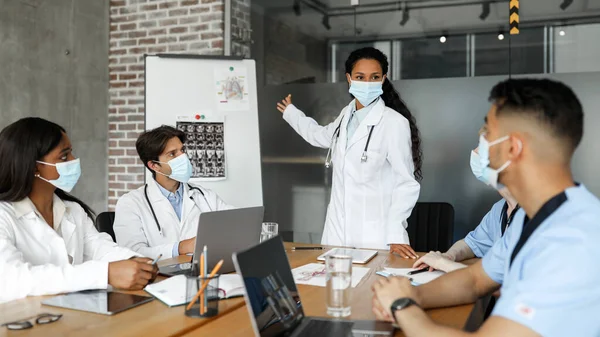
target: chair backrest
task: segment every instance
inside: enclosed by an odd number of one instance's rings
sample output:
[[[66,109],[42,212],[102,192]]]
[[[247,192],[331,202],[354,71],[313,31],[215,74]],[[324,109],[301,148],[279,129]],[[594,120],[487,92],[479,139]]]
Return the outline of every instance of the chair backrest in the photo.
[[[99,232],[103,232],[109,234],[114,242],[116,242],[115,234],[113,229],[113,225],[115,216],[115,212],[101,212],[96,218],[96,227]]]
[[[476,301],[470,314],[463,328],[464,331],[470,332],[474,332],[478,330],[482,325],[485,320],[489,317],[494,306],[496,301],[495,297],[491,294],[483,296]]]
[[[411,215],[407,220],[408,224],[407,230],[412,248],[416,251],[420,252],[437,251],[445,251],[450,248],[453,240],[454,216],[454,209],[452,205],[448,203],[438,202],[418,202],[415,206]]]

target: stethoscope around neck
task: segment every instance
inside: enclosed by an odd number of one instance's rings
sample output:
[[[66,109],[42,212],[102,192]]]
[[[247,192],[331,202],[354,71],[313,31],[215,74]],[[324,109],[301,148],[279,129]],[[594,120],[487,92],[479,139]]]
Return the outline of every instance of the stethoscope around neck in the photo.
[[[147,191],[148,185],[147,183],[144,188],[144,192],[146,200],[149,206],[154,219],[158,229],[160,235],[162,236],[163,234],[162,229],[159,222],[152,205],[149,199]],[[200,193],[203,197],[209,209],[209,211],[212,211],[212,208],[206,197],[204,193],[200,188],[194,187],[189,184],[187,184],[190,191],[195,190],[199,191]],[[191,195],[189,197],[192,201],[196,202],[195,201]]]
[[[330,169],[332,162],[332,158],[333,150],[337,143],[341,131],[341,127],[344,119],[343,117],[333,133],[331,145],[328,150],[325,162],[325,167]],[[367,151],[369,146],[374,127],[375,126],[371,124],[368,136],[363,152],[361,156],[361,163],[367,162],[368,158]]]

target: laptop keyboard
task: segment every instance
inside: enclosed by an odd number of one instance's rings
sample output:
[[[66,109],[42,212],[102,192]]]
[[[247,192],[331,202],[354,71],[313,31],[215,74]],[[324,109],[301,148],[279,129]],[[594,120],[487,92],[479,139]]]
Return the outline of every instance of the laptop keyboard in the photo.
[[[351,336],[353,322],[341,321],[319,320],[311,319],[304,329],[302,329],[301,336],[320,336],[324,337],[331,336],[339,336],[343,337],[347,336]]]

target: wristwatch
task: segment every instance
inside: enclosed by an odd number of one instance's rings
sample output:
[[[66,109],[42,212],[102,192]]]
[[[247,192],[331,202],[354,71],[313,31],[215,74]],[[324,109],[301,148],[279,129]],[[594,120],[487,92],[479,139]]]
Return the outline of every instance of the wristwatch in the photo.
[[[395,300],[391,305],[391,312],[394,318],[394,320],[396,320],[395,313],[397,311],[402,310],[413,305],[418,305],[413,299],[406,297],[404,298],[400,298]]]

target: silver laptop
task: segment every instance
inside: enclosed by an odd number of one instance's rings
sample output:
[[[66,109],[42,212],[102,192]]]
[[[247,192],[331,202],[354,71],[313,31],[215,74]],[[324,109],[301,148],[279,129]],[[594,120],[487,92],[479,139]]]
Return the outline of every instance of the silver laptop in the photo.
[[[219,260],[223,259],[224,263],[219,272],[221,274],[231,272],[235,270],[231,257],[233,252],[248,248],[259,243],[262,222],[264,214],[264,207],[260,206],[258,207],[242,208],[227,210],[208,212],[204,212],[200,214],[195,248],[192,260],[192,263],[184,263],[165,266],[159,268],[159,273],[169,276],[193,273],[192,266],[198,267],[199,259],[205,245],[207,246],[208,254],[207,269],[211,270]]]
[[[245,299],[256,337],[289,336],[392,336],[394,328],[390,323],[375,321],[360,321],[338,320],[305,316],[302,304],[285,251],[282,239],[278,236],[244,251],[233,254],[233,261],[238,274],[243,277],[245,288]],[[363,304],[371,306],[371,302]]]

